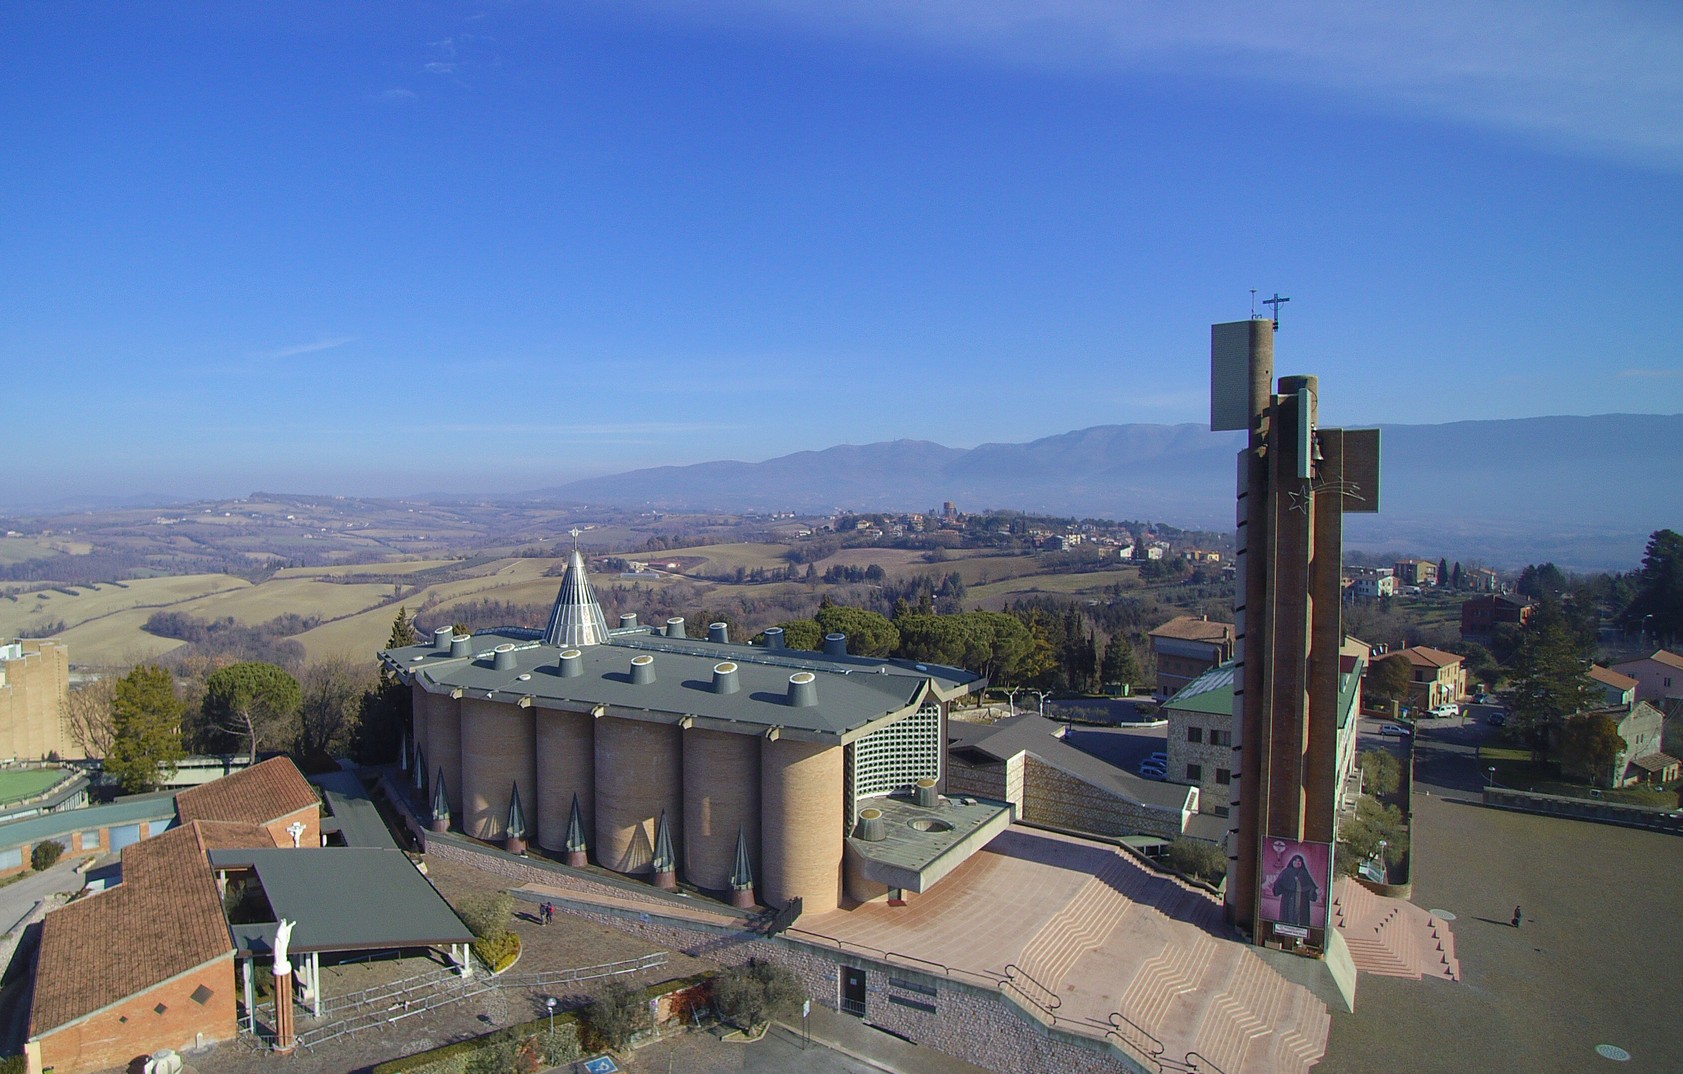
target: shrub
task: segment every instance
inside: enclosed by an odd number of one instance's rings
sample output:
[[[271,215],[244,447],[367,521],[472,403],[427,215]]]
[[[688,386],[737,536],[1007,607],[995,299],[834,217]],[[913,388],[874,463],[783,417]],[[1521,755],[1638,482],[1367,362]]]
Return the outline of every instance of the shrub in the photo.
[[[618,1050],[629,1044],[633,1035],[646,1024],[647,1017],[643,991],[622,981],[616,980],[609,982],[586,1008],[585,1016],[592,1030],[611,1048]]]
[[[1401,766],[1396,756],[1387,750],[1369,750],[1359,753],[1357,760],[1362,772],[1364,787],[1368,793],[1376,795],[1389,795],[1395,793],[1400,785]]]
[[[31,852],[31,865],[34,870],[41,871],[49,868],[59,861],[65,849],[64,845],[56,841],[49,840],[35,845]]]
[[[474,953],[494,974],[502,972],[515,962],[521,952],[521,942],[518,934],[510,931],[495,937],[483,937],[475,940],[473,944]]]
[[[751,959],[747,964],[728,969],[715,981],[713,990],[715,1002],[721,1014],[748,1030],[777,1017],[792,1014],[805,998],[805,986],[792,972],[779,965]]]
[[[475,936],[484,939],[498,938],[508,933],[513,907],[513,898],[507,891],[488,895],[472,894],[460,899],[456,908],[458,914]]]
[[[1215,882],[1220,880],[1225,874],[1227,863],[1225,852],[1221,846],[1202,840],[1179,836],[1170,846],[1167,853],[1168,864],[1177,871],[1189,877]]]
[[[558,1066],[581,1058],[583,1053],[578,1041],[575,1027],[563,1027],[552,1033],[546,1031],[538,1039],[539,1053],[544,1063],[549,1066]]]

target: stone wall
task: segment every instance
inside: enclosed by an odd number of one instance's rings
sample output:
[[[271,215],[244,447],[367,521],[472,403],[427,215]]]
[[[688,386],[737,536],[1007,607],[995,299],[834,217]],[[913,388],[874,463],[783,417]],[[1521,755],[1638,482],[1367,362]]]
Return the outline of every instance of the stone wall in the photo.
[[[1093,832],[1110,836],[1145,834],[1172,840],[1183,833],[1182,811],[1154,808],[1114,795],[1080,780],[1027,754],[1024,758],[1024,785],[1022,815],[1026,821],[1072,830]]]
[[[551,900],[559,911],[643,938],[650,945],[730,966],[757,959],[779,964],[797,975],[816,1004],[839,1012],[842,967],[866,970],[866,1022],[1000,1074],[1047,1070],[1085,1074],[1144,1074],[1146,1067],[1101,1037],[1104,1027],[1084,1027],[1091,1037],[1058,1027],[1029,1000],[1020,999],[980,975],[973,982],[909,967],[905,958],[832,946],[833,940],[795,928],[775,938],[752,930],[756,917],[744,913],[742,927],[727,927],[663,917],[662,912],[669,904],[692,903],[640,885],[599,880],[575,870],[519,858],[454,837],[431,837],[427,854],[465,863],[519,883],[539,883],[585,895],[593,889],[648,905],[646,910],[602,906],[561,896]],[[728,915],[726,906],[708,908]]]
[[[1547,795],[1501,788],[1487,788],[1483,795],[1484,804],[1492,807],[1548,815],[1559,816],[1630,827],[1644,828],[1683,835],[1683,811],[1672,811],[1583,799]]]

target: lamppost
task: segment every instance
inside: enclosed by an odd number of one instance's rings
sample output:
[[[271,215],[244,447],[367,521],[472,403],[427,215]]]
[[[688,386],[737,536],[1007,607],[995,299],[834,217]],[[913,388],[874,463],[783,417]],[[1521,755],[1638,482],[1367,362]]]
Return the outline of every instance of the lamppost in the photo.
[[[1639,640],[1650,636],[1648,624],[1653,617],[1652,612],[1643,616],[1639,633]]]
[[[549,1024],[549,1032],[552,1037],[554,1030],[553,1023],[554,1011],[557,1004],[557,999],[553,996],[547,996],[544,1001],[548,1012]]]
[[[1383,878],[1382,883],[1388,883],[1388,862],[1386,858],[1386,852],[1388,845],[1388,840],[1381,839],[1378,844],[1379,848],[1378,862],[1380,871]]]
[[[1495,766],[1489,766],[1486,771],[1487,773],[1487,788],[1493,788],[1495,779],[1496,770]]]

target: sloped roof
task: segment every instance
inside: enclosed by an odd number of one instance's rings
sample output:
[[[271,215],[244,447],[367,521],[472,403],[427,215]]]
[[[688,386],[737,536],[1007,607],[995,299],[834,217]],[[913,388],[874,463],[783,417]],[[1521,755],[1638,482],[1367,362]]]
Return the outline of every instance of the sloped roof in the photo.
[[[1639,684],[1638,680],[1631,677],[1598,665],[1592,664],[1588,673],[1589,677],[1594,680],[1621,691],[1635,689]]]
[[[590,584],[581,552],[575,547],[571,553],[568,567],[562,579],[543,637],[544,644],[568,648],[603,644],[608,638],[608,629],[603,612]]]
[[[1462,663],[1464,659],[1462,656],[1426,646],[1414,646],[1402,650],[1401,654],[1413,665],[1439,668]]]
[[[275,757],[241,771],[179,793],[176,799],[177,814],[183,824],[196,820],[238,821],[261,824],[278,819],[300,809],[320,804],[317,794],[288,757]]]
[[[1065,729],[1062,725],[1033,713],[1025,713],[990,725],[952,722],[948,727],[952,747],[970,747],[1003,762],[1025,751],[1043,762],[1085,783],[1156,810],[1179,811],[1185,808],[1189,789],[1187,785],[1143,778],[1067,744],[1058,734]]]
[[[37,972],[28,1033],[33,1037],[62,1026],[234,951],[215,882],[207,865],[207,846],[274,846],[266,831],[251,824],[193,822],[132,845],[122,852],[123,883],[48,913],[43,922],[37,966],[54,968],[55,972]]]
[[[1164,704],[1163,708],[1211,715],[1231,716],[1233,711],[1235,663],[1230,661],[1202,673],[1179,691]]]
[[[1218,622],[1191,616],[1178,616],[1168,621],[1150,632],[1150,636],[1182,640],[1214,643],[1229,642],[1233,639],[1234,624]]]

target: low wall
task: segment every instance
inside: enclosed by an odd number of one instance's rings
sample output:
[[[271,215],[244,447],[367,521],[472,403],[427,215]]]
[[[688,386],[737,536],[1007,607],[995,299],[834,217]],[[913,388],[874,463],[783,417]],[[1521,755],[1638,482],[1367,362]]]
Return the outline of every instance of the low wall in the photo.
[[[1505,788],[1486,788],[1482,802],[1489,807],[1667,832],[1673,834],[1683,834],[1683,812],[1521,791]]]
[[[1146,1074],[1148,1067],[1104,1035],[1109,1026],[1084,1026],[1084,1034],[1060,1027],[1053,1012],[1046,1012],[1031,991],[1020,998],[995,978],[958,971],[906,956],[849,945],[796,927],[774,938],[757,931],[760,916],[742,912],[740,926],[715,925],[665,916],[661,911],[695,903],[634,881],[617,881],[537,859],[516,857],[463,837],[427,834],[427,854],[466,863],[519,883],[536,883],[580,893],[577,900],[562,895],[551,900],[559,911],[644,938],[649,944],[725,965],[739,965],[753,958],[777,963],[799,976],[815,1003],[839,1012],[842,966],[866,970],[866,1022],[923,1045],[1002,1074],[1031,1070],[1055,1070],[1072,1074]],[[592,890],[638,901],[639,909],[600,906],[587,900]],[[731,915],[729,906],[708,905],[710,912]]]

